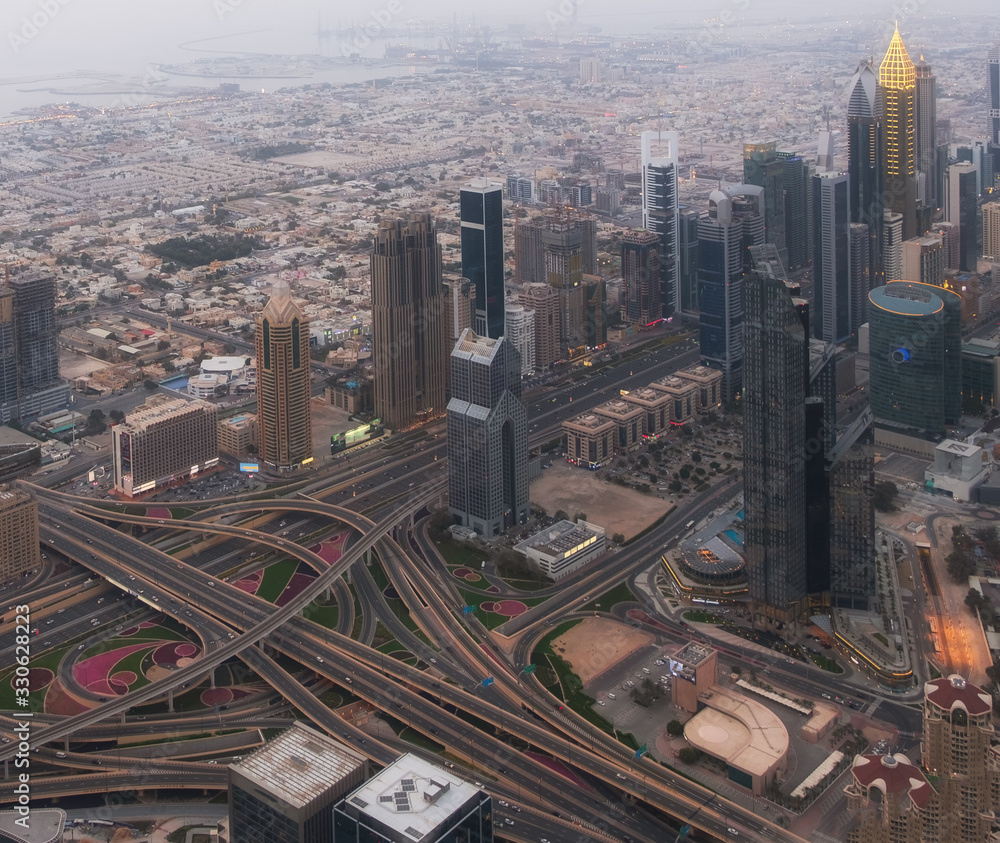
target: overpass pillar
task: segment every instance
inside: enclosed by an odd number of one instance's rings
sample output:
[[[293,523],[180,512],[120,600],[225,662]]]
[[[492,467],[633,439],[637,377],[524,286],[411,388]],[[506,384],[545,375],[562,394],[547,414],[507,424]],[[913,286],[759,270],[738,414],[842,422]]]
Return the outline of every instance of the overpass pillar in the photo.
[[[213,667],[209,674],[210,686],[213,690],[216,686],[215,673],[215,668]]]
[[[170,713],[174,713],[174,708],[173,689],[168,689],[167,695],[168,697],[168,709]]]

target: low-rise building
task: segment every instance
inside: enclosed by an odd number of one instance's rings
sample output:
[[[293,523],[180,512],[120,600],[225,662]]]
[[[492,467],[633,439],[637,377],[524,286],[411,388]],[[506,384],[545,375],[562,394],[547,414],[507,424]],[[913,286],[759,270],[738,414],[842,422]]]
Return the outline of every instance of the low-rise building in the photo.
[[[594,413],[615,423],[617,430],[616,452],[621,453],[626,453],[636,449],[641,445],[644,432],[645,412],[640,407],[634,406],[621,399],[615,399],[594,408]]]
[[[615,422],[592,412],[588,412],[562,423],[562,430],[567,440],[567,460],[572,463],[596,470],[614,455],[616,446],[618,428]]]
[[[698,412],[705,412],[718,409],[721,405],[723,373],[707,366],[696,364],[678,372],[677,376],[692,382],[698,386]]]
[[[669,397],[669,422],[674,425],[682,425],[691,421],[698,409],[699,393],[698,384],[676,375],[668,375],[654,382],[650,387]]]
[[[605,531],[603,527],[581,520],[574,523],[567,520],[562,520],[516,544],[513,548],[528,557],[538,568],[541,573],[551,579],[556,580],[569,574],[602,555],[606,548]]]
[[[934,448],[934,466],[925,471],[925,483],[927,487],[949,493],[955,500],[964,501],[975,500],[978,488],[988,475],[988,464],[984,460],[984,453],[982,447],[946,438]]]
[[[218,441],[219,451],[238,458],[250,455],[251,451],[256,452],[257,442],[257,423],[256,416],[252,414],[242,414],[231,418],[220,420],[218,424]]]
[[[644,438],[655,438],[669,428],[671,423],[671,408],[672,396],[661,390],[657,390],[652,387],[640,387],[622,393],[626,402],[642,409],[645,414],[644,425]]]

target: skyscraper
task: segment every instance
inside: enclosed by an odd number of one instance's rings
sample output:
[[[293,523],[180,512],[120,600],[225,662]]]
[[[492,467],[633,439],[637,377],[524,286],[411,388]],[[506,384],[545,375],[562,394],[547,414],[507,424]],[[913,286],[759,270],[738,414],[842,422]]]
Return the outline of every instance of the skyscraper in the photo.
[[[447,354],[444,293],[440,250],[433,221],[429,213],[415,213],[405,220],[383,220],[376,234],[370,259],[371,278],[375,415],[388,427],[399,429],[444,412]]]
[[[1000,46],[995,46],[989,49],[987,63],[989,91],[988,109],[989,137],[994,146],[1000,147]]]
[[[32,490],[0,483],[0,583],[7,584],[41,565],[39,536],[38,502]]]
[[[505,302],[503,236],[502,183],[492,183],[487,179],[474,179],[460,190],[462,275],[476,286],[476,332],[496,339],[504,334],[504,306]]]
[[[641,143],[643,227],[657,235],[660,243],[660,275],[661,283],[660,298],[661,314],[663,318],[669,317],[679,308],[678,289],[679,261],[677,168],[679,163],[678,132],[645,131],[641,135]]]
[[[691,313],[699,309],[698,300],[698,223],[700,212],[694,208],[681,207],[678,214],[679,234],[679,269],[678,274],[679,296],[679,308],[682,312]]]
[[[648,324],[661,319],[660,296],[659,241],[657,235],[649,231],[626,231],[621,238],[620,249],[622,280],[622,319],[631,324]]]
[[[941,235],[930,234],[902,242],[902,271],[899,280],[909,280],[942,287],[944,280],[945,261]]]
[[[868,294],[871,288],[871,264],[869,227],[863,223],[851,223],[849,229],[850,267],[849,271],[850,281],[850,305],[852,321],[852,333],[856,332],[861,325],[867,322],[868,307]]]
[[[984,204],[982,208],[983,225],[982,248],[984,258],[991,261],[1000,262],[1000,202],[990,202]]]
[[[843,341],[853,333],[861,323],[858,318],[859,314],[852,314],[849,203],[849,179],[847,175],[830,171],[816,174],[813,178],[813,276],[815,303],[814,335],[819,339],[835,343]]]
[[[549,245],[562,243],[565,238],[580,239],[581,249],[582,273],[595,275],[598,271],[596,252],[596,220],[584,213],[561,207],[548,209],[528,221],[515,220],[515,278],[518,283],[547,282],[547,276],[545,252]]]
[[[521,398],[521,361],[519,352],[506,338],[494,339],[479,336],[467,329],[451,353],[452,396],[447,409],[449,471],[449,510],[461,523],[486,537],[491,538],[526,520],[529,514],[527,459],[527,413]]]
[[[744,274],[750,263],[748,246],[764,244],[763,189],[756,186],[740,185],[725,189],[712,191],[709,198],[709,209],[699,217],[699,253],[700,351],[703,362],[723,372],[723,401],[733,401],[740,390],[743,364],[743,288]]]
[[[883,247],[882,254],[883,270],[886,281],[899,280],[902,274],[903,219],[901,215],[885,209],[883,220]],[[874,288],[877,281],[873,278],[872,283]]]
[[[445,336],[447,345],[453,345],[464,330],[474,326],[476,309],[476,287],[468,279],[451,277],[443,279],[445,303]]]
[[[743,373],[745,544],[747,575],[755,616],[761,621],[787,622],[798,614],[798,607],[807,595],[806,568],[807,541],[806,530],[807,507],[805,458],[806,426],[806,396],[808,380],[808,328],[802,314],[805,301],[794,298],[777,259],[770,263],[762,259],[749,275],[745,284],[746,315],[743,327],[746,353]]]
[[[560,326],[559,291],[543,283],[533,283],[524,285],[518,295],[518,303],[534,312],[534,334],[535,368],[541,371],[548,370],[551,365],[560,359],[559,330]]]
[[[271,297],[256,319],[255,340],[257,367],[257,410],[259,451],[262,461],[280,471],[292,470],[312,461],[311,398],[311,366],[309,321],[291,297],[288,282],[279,280],[272,285]]]
[[[784,196],[784,239],[787,255],[787,267],[794,270],[804,266],[810,258],[809,248],[810,234],[808,227],[809,217],[810,172],[811,166],[802,156],[792,153],[777,151],[777,156],[782,166],[782,189]]]
[[[937,194],[936,113],[936,85],[931,66],[922,57],[914,64],[915,76],[915,106],[916,158],[920,192],[918,199],[922,207],[924,218],[920,229],[921,233],[929,228],[932,221],[933,210],[939,206],[940,200]]]
[[[766,224],[765,242],[775,244],[783,263],[787,263],[784,181],[785,177],[785,167],[778,155],[776,142],[743,144],[743,183],[759,186],[764,189],[764,204]]]
[[[977,173],[975,165],[970,162],[959,162],[949,165],[946,175],[945,220],[959,226],[959,269],[965,271],[976,271],[978,256],[978,235],[977,214],[978,206]]]
[[[883,106],[875,72],[871,60],[863,61],[851,82],[848,107],[848,168],[850,192],[850,218],[852,223],[863,223],[869,227],[871,272],[872,286],[880,285],[884,277],[883,256],[883,217],[884,139]]]
[[[885,177],[884,186],[888,208],[903,217],[903,239],[910,239],[923,231],[918,231],[916,185],[916,139],[915,106],[916,86],[914,65],[907,53],[897,27],[879,70],[879,82],[883,96],[885,135]]]
[[[535,312],[519,304],[507,304],[506,309],[506,340],[511,343],[518,352],[521,359],[521,374],[529,374],[535,370]]]

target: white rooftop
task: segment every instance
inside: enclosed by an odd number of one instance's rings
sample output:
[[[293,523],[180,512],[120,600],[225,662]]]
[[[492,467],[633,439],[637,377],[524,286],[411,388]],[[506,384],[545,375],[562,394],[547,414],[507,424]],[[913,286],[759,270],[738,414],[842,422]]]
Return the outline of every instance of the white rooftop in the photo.
[[[478,788],[443,769],[408,752],[348,796],[345,802],[368,817],[397,831],[404,837],[414,841],[422,840],[451,818],[453,814],[479,792]]]
[[[200,366],[201,371],[207,373],[220,373],[229,372],[246,367],[248,362],[248,357],[244,356],[217,356],[215,357],[203,360]]]

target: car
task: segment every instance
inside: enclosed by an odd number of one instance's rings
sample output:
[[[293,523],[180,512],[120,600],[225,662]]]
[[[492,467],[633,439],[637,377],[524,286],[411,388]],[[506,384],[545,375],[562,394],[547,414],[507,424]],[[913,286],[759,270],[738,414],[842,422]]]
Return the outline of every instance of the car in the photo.
[[[352,679],[348,677],[345,677],[345,681],[349,684],[353,684],[352,681]]]
[[[607,696],[609,699],[614,700],[616,699],[616,695],[613,693],[608,693]]]
[[[62,751],[58,751],[55,753],[57,758],[66,758],[67,756],[66,752]]]
[[[598,700],[598,704],[602,706],[605,706],[606,704],[607,703],[603,700]]]
[[[504,818],[504,824],[508,826],[513,826],[514,824],[513,820],[509,818]]]
[[[825,692],[824,691],[821,695],[823,699],[830,700],[832,699],[831,695]]]
[[[324,659],[320,656],[317,656],[316,658],[317,662],[322,663],[324,663]]]
[[[624,781],[628,778],[623,774],[619,772],[620,773],[616,773],[616,778],[617,778]]]
[[[43,644],[43,646],[50,646],[52,642],[50,641],[45,641]]]
[[[434,664],[438,663],[437,662],[436,658],[432,657],[430,659],[430,663]]]
[[[65,612],[65,608],[61,608],[57,610],[57,613],[63,613]]]
[[[215,587],[215,582],[213,581],[209,581],[208,584],[209,587]]]
[[[80,644],[77,649],[79,650],[83,650],[85,646],[84,644]]]
[[[728,827],[727,829],[727,833],[732,836],[734,837],[738,836],[739,832],[736,829],[732,827]]]
[[[50,618],[46,620],[46,624],[49,625],[53,624],[55,620]]]
[[[663,659],[656,659],[654,662],[655,665],[660,666],[664,665],[665,663]]]
[[[510,803],[504,800],[499,800],[499,804],[501,807],[508,808]]]

